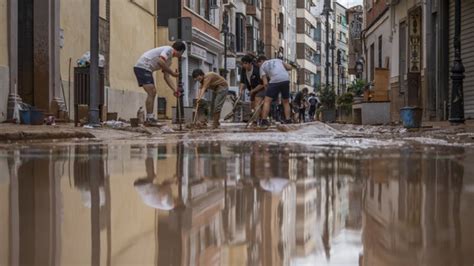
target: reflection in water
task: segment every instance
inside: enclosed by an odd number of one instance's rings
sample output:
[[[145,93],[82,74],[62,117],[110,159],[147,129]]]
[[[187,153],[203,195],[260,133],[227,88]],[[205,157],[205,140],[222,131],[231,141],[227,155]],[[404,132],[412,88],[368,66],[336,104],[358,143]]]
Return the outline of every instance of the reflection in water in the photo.
[[[98,265],[134,264],[147,265],[412,265],[473,265],[474,208],[471,203],[474,199],[473,160],[472,152],[461,149],[439,150],[409,149],[362,152],[335,149],[309,150],[284,146],[249,143],[234,145],[216,143],[194,144],[161,144],[113,146],[99,145],[57,146],[0,150],[0,165],[8,166],[7,177],[0,179],[0,194],[5,194],[0,204],[0,228],[8,228],[8,237],[0,237],[0,265],[69,265],[73,264]]]

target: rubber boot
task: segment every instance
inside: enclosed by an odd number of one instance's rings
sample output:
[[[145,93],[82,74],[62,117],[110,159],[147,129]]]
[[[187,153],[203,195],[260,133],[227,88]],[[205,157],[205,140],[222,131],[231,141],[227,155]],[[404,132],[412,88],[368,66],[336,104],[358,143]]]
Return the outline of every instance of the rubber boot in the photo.
[[[219,121],[220,117],[220,113],[217,113],[213,114],[213,122],[212,129],[216,129],[219,128],[220,125]]]

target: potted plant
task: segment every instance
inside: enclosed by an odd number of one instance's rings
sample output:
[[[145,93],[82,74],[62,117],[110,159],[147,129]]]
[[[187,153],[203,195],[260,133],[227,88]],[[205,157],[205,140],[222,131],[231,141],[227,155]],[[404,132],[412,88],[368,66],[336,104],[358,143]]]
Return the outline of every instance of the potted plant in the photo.
[[[352,93],[354,97],[353,100],[354,103],[358,103],[362,102],[363,98],[363,94],[365,90],[367,84],[365,80],[360,79],[356,79],[358,80],[355,80],[350,84],[348,88],[348,92]]]
[[[341,95],[337,98],[337,107],[339,115],[339,120],[346,123],[352,121],[352,106],[354,97],[352,93],[348,92]]]
[[[336,120],[336,111],[335,107],[336,103],[336,94],[332,85],[326,85],[322,86],[319,92],[320,96],[321,105],[320,109],[321,109],[322,122],[335,122]]]

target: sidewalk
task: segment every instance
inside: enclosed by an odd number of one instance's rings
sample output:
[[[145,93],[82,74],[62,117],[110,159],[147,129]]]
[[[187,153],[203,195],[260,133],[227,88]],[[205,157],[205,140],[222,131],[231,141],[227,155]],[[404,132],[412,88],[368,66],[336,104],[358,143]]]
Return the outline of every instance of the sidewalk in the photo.
[[[420,129],[406,129],[402,126],[375,126],[363,125],[341,124],[328,124],[333,128],[341,132],[344,136],[353,137],[388,139],[402,138],[405,139],[426,139],[441,140],[450,143],[474,143],[474,121],[470,120],[463,125],[455,126],[450,125],[449,122],[424,122]]]
[[[94,129],[89,129],[81,127],[76,127],[72,124],[63,123],[52,126],[42,125],[38,126],[26,125],[21,125],[6,123],[0,123],[0,141],[15,141],[38,140],[67,139],[89,139],[104,140],[125,139],[129,139],[141,136],[145,136],[162,133],[156,129],[131,128],[128,130],[125,129],[121,130],[105,127]]]

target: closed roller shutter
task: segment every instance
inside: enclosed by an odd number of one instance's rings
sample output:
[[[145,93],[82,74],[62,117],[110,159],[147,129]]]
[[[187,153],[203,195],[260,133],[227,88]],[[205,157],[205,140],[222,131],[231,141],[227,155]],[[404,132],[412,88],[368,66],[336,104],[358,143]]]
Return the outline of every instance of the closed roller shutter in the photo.
[[[474,119],[474,1],[470,0],[462,0],[461,8],[462,12],[461,19],[462,17],[461,32],[461,50],[463,63],[465,68],[464,91],[464,96],[465,118],[468,119]],[[455,1],[450,1],[450,29],[449,27],[450,35],[450,71],[453,64],[454,56],[454,47],[455,13]],[[451,97],[452,83],[450,80],[450,99]]]

